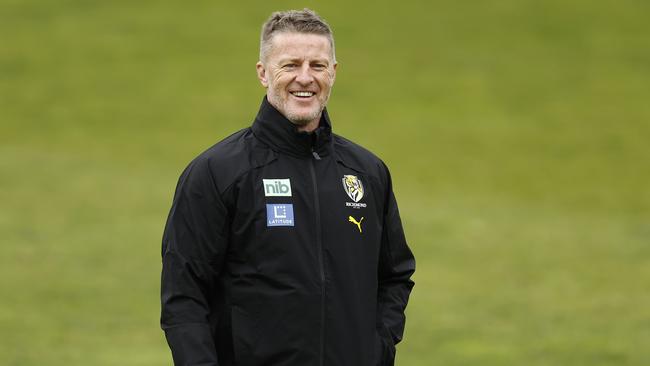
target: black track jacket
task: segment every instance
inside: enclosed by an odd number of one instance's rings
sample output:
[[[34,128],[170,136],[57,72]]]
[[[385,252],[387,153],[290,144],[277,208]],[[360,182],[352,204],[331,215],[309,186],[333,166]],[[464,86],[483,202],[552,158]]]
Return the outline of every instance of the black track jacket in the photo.
[[[324,110],[318,130],[310,134],[300,132],[265,99],[253,125],[224,139],[193,160],[180,176],[163,236],[162,258],[161,322],[176,365],[191,366],[358,366],[394,365],[395,345],[402,339],[405,322],[404,312],[413,283],[410,278],[415,269],[415,260],[406,242],[388,170],[381,160],[365,149],[331,132],[329,117]]]

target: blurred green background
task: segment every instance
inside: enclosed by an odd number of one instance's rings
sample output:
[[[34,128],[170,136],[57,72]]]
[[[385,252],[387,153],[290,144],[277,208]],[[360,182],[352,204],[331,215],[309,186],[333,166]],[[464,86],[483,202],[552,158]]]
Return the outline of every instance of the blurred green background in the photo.
[[[335,131],[373,150],[390,165],[407,235],[418,260],[417,283],[408,308],[406,338],[398,347],[397,365],[650,365],[650,102],[650,2],[638,0],[369,1],[180,2],[164,1],[0,0],[0,365],[171,365],[171,357],[159,325],[160,239],[178,175],[190,159],[220,139],[252,122],[264,91],[255,78],[259,27],[272,11],[309,6],[322,14],[334,28],[340,65],[330,107]]]

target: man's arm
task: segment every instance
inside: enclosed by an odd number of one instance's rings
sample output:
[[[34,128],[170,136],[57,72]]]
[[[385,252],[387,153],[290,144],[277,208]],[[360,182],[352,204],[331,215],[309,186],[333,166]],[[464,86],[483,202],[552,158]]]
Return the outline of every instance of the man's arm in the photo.
[[[228,218],[227,211],[218,192],[206,158],[197,158],[186,169],[180,177],[163,236],[162,254],[161,307],[161,326],[164,331],[176,365],[191,366],[218,366],[215,342],[209,320],[212,305],[210,299],[213,295],[215,286],[227,248]]]
[[[377,327],[380,338],[380,366],[390,366],[394,364],[395,350],[395,345],[401,341],[405,325],[405,317],[404,313],[412,287],[414,283],[410,278],[415,270],[415,259],[406,242],[396,200],[392,188],[390,174],[386,167],[387,181],[387,193],[381,246],[378,273],[378,292]]]

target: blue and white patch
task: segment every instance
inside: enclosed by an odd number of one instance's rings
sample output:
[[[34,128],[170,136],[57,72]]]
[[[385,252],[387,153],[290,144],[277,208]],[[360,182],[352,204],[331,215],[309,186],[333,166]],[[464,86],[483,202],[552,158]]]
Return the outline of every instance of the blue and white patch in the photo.
[[[267,212],[267,227],[280,226],[294,226],[294,219],[293,204],[266,204]]]

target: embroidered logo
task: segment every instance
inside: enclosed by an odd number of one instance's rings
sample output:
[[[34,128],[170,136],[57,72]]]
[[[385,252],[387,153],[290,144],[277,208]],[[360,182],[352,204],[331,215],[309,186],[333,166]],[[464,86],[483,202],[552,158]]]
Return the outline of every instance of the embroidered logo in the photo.
[[[267,212],[267,227],[280,226],[294,226],[294,217],[293,204],[266,204]]]
[[[364,218],[365,217],[361,217],[361,218],[358,222],[353,216],[349,216],[348,221],[354,224],[358,227],[360,233],[362,233],[361,221],[362,222]]]
[[[265,195],[266,197],[279,196],[284,196],[291,197],[292,195],[290,179],[263,179],[263,184]]]
[[[345,191],[350,198],[355,202],[359,202],[363,197],[364,193],[364,189],[361,180],[359,180],[357,176],[351,175],[344,175],[342,179],[343,186]]]
[[[363,208],[367,207],[366,203],[360,203],[359,201],[363,198],[364,194],[364,189],[363,185],[361,181],[357,176],[353,175],[344,175],[342,179],[343,187],[346,193],[354,202],[346,202],[346,207],[351,207],[356,209]]]

